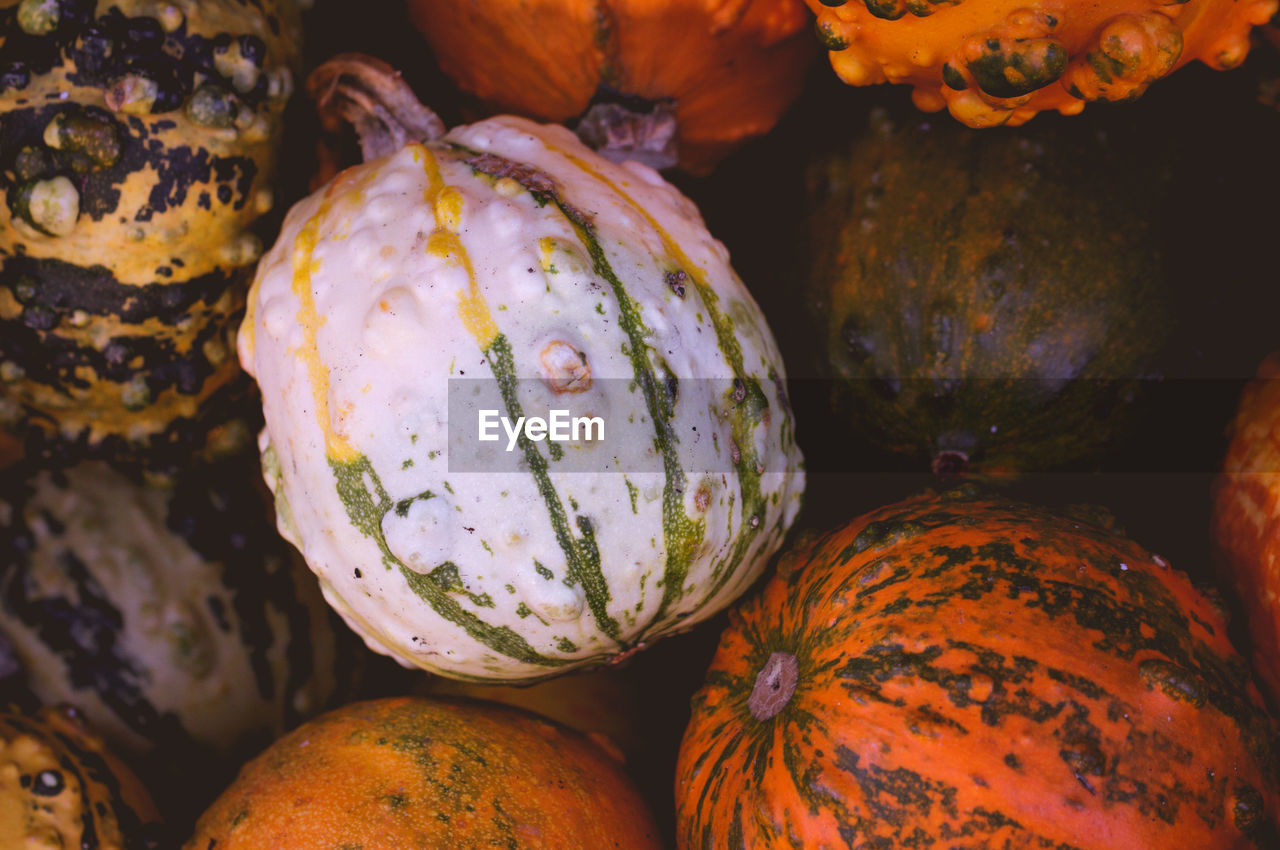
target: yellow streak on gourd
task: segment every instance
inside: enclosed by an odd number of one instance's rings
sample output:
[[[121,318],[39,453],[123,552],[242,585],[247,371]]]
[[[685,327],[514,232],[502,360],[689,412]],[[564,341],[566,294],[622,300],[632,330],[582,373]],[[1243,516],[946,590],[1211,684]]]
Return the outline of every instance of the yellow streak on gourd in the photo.
[[[305,224],[296,238],[292,260],[293,274],[292,289],[300,304],[296,319],[304,332],[304,341],[297,351],[306,366],[314,400],[316,420],[323,434],[328,458],[340,462],[352,462],[357,456],[357,452],[344,437],[333,430],[329,404],[330,394],[329,373],[318,352],[317,336],[326,319],[318,313],[311,284],[312,276],[319,268],[319,262],[314,256],[320,224],[333,206],[332,196],[327,195],[322,201],[318,210]]]
[[[421,161],[428,179],[428,187],[423,197],[432,210],[437,225],[427,239],[427,252],[438,257],[451,258],[465,270],[468,278],[468,290],[459,294],[458,314],[465,327],[482,349],[487,349],[499,333],[477,281],[473,266],[458,234],[461,226],[463,196],[456,188],[445,184],[434,155],[421,144],[414,148],[414,159]]]
[[[544,272],[549,272],[552,267],[552,257],[557,245],[556,240],[552,237],[543,237],[539,242],[540,266]]]
[[[688,257],[679,245],[646,209],[636,201],[619,186],[589,163],[570,152],[547,144],[548,149],[557,152],[586,174],[605,186],[621,198],[653,228],[663,242],[667,254],[680,268],[691,276],[700,288],[708,287],[705,271]]]

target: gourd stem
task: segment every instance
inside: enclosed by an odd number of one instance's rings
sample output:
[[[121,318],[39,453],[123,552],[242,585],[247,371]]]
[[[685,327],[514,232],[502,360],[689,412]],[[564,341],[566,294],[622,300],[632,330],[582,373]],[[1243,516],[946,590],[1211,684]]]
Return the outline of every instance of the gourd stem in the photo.
[[[788,703],[793,695],[798,682],[799,666],[795,654],[775,650],[758,673],[752,692],[748,698],[748,709],[756,720],[762,721],[772,717],[781,711]]]
[[[952,477],[963,476],[969,471],[970,465],[969,458],[966,453],[956,450],[940,450],[934,456],[931,463],[932,472],[941,477]]]
[[[316,68],[307,79],[307,91],[316,103],[321,120],[327,131],[337,131],[345,121],[355,129],[360,142],[363,159],[367,161],[399,150],[411,142],[432,140],[444,135],[445,125],[433,111],[421,104],[399,72],[381,60],[358,53],[346,53],[337,55]]]
[[[588,109],[574,129],[579,139],[605,157],[615,162],[634,160],[659,170],[676,166],[678,159],[677,123],[674,102],[669,100],[643,103],[596,102]]]

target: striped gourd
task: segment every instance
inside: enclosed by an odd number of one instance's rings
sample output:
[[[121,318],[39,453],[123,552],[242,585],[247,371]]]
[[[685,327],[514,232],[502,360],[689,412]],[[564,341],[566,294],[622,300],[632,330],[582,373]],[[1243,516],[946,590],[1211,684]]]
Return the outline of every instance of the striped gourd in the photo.
[[[77,848],[81,850],[149,850],[165,846],[160,820],[153,803],[142,784],[86,726],[78,712],[68,708],[46,708],[33,715],[0,712],[0,844],[7,848]]]
[[[147,459],[156,467],[174,465],[195,449],[248,443],[249,431],[234,418],[255,413],[234,355],[234,331],[261,242],[250,229],[272,206],[273,177],[285,103],[300,42],[293,0],[165,2],[150,0],[0,0],[0,346],[0,424],[20,429],[44,452]]]
[[[138,485],[95,461],[58,473],[41,472],[12,497],[0,526],[0,634],[10,644],[33,694],[45,703],[76,704],[114,749],[167,770],[197,757],[211,770],[210,755],[253,750],[323,706],[334,689],[334,637],[329,614],[309,573],[274,533],[248,463],[197,473],[162,487]]]
[[[732,619],[694,704],[676,768],[679,847],[945,847],[957,850],[1025,848],[1109,850],[1279,847],[1274,729],[1242,658],[1232,648],[1221,611],[1168,564],[1114,532],[1021,504],[958,493],[917,497],[862,517],[782,558],[777,576]]]
[[[311,84],[352,115],[359,100],[380,99],[384,117],[416,107],[383,142],[364,134],[367,163],[350,169],[291,210],[278,242],[260,264],[239,342],[242,362],[260,383],[265,407],[264,466],[277,500],[282,532],[301,549],[330,602],[372,647],[409,664],[459,678],[526,679],[617,656],[673,630],[686,628],[725,606],[758,576],[797,512],[803,481],[779,354],[762,316],[690,202],[649,168],[611,163],[593,154],[564,129],[505,116],[435,135],[433,121],[387,67],[349,56],[320,69]],[[475,420],[447,428],[449,378],[487,379],[513,422],[528,383],[591,392],[609,385],[627,387],[623,408],[615,392],[606,424],[633,436],[616,471],[561,473],[562,452],[546,442],[520,441],[521,471],[451,474],[452,438],[477,433]]]

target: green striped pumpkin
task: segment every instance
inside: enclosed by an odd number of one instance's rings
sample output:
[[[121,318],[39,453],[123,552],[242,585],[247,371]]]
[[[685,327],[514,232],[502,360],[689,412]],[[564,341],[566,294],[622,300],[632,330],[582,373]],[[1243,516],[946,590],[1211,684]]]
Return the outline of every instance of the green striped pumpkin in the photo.
[[[165,486],[141,486],[96,461],[61,472],[41,472],[10,496],[0,517],[0,556],[7,565],[0,577],[0,637],[10,645],[30,690],[42,703],[74,703],[115,750],[166,771],[188,772],[190,759],[199,759],[210,773],[217,757],[250,753],[324,706],[335,686],[333,621],[307,570],[276,537],[248,464],[193,473]]]
[[[758,576],[797,513],[803,482],[781,359],[763,317],[691,203],[648,167],[610,164],[562,128],[501,116],[407,145],[350,169],[290,211],[279,240],[260,264],[239,341],[242,364],[257,378],[265,401],[264,463],[284,534],[300,548],[331,603],[373,648],[412,665],[457,678],[512,680],[538,678],[626,653],[666,633],[687,628],[727,605]],[[506,416],[517,420],[531,384],[609,407],[605,427],[626,433],[616,471],[566,472],[574,449],[521,439],[521,470],[486,474],[451,470],[455,440],[475,433],[475,420],[449,423],[449,378],[487,379]]]
[[[1168,563],[1108,528],[1004,499],[957,491],[915,497],[874,511],[785,554],[773,579],[732,615],[702,689],[695,695],[676,770],[677,845],[681,850],[756,847],[947,848],[951,850],[1271,850],[1280,846],[1275,727],[1215,603]]]

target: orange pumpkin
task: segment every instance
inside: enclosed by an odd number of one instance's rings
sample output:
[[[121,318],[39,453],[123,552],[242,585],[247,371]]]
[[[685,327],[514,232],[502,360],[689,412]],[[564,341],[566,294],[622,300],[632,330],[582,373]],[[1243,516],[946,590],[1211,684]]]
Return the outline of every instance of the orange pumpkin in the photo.
[[[431,46],[443,70],[493,112],[514,112],[546,121],[566,121],[584,115],[599,93],[608,101],[643,100],[655,105],[673,101],[680,165],[693,172],[706,171],[744,139],[769,131],[801,89],[804,73],[815,52],[809,14],[800,0],[543,0],[487,0],[482,4],[449,0],[409,0],[410,15]],[[610,125],[613,133],[629,138],[651,132],[624,121]]]
[[[1268,21],[1277,11],[1276,0],[1013,0],[806,0],[818,15],[818,30],[838,77],[853,85],[887,82],[912,84],[915,103],[927,112],[948,108],[956,118],[972,127],[1022,124],[1041,110],[1055,109],[1065,114],[1076,114],[1091,100],[1121,101],[1140,96],[1149,84],[1195,58],[1219,70],[1239,66],[1248,52],[1250,27]]]
[[[1276,848],[1277,793],[1271,722],[1213,604],[1163,561],[1112,531],[1021,504],[957,493],[917,497],[864,516],[784,557],[775,578],[732,619],[693,707],[677,767],[677,833],[681,847],[809,847],[1086,848],[1090,850]]]
[[[501,706],[464,700],[394,698],[354,704],[322,716],[282,738],[251,763],[200,819],[188,850],[276,850],[332,850],[339,847],[362,847],[366,850],[437,847],[604,848],[647,850],[659,847],[652,819],[618,762],[583,736],[528,713]]]
[[[1274,702],[1280,705],[1280,352],[1267,358],[1258,370],[1258,379],[1245,388],[1232,429],[1232,437],[1222,471],[1214,487],[1213,535],[1218,563],[1235,586],[1242,601],[1255,651],[1255,667],[1260,681]]]

